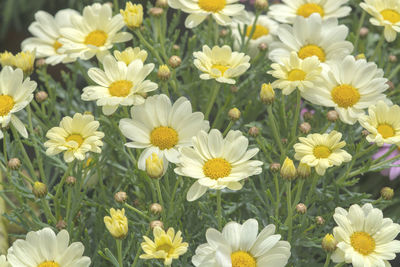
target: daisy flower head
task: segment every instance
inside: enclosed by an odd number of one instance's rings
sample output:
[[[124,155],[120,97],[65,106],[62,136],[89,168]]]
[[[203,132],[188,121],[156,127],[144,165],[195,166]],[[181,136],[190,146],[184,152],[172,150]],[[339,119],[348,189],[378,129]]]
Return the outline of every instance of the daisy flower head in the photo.
[[[33,266],[42,267],[69,267],[73,266],[80,267],[87,267],[90,265],[91,261],[89,257],[83,256],[84,248],[83,244],[80,242],[75,242],[69,245],[69,233],[65,230],[60,231],[57,235],[49,228],[45,228],[35,232],[34,231],[30,232],[26,235],[26,240],[19,239],[14,242],[12,246],[8,249],[8,253],[7,257],[10,264],[15,267],[29,267]]]
[[[62,119],[58,127],[53,127],[47,132],[46,136],[49,140],[44,143],[44,146],[47,147],[46,154],[50,156],[64,152],[64,160],[67,162],[71,162],[75,159],[84,160],[87,152],[100,153],[103,142],[100,140],[104,137],[104,133],[97,130],[99,126],[99,122],[94,120],[93,115],[84,115],[77,113],[72,117],[67,116]]]
[[[114,57],[118,60],[116,61],[121,61],[128,65],[133,61],[137,59],[139,59],[144,63],[147,58],[148,54],[147,51],[143,50],[142,51],[139,47],[131,48],[133,47],[129,47],[122,51],[123,52],[116,50],[114,52]]]
[[[58,40],[62,45],[64,51],[74,58],[78,57],[86,61],[96,55],[100,61],[105,55],[109,53],[108,50],[112,48],[114,44],[128,41],[132,39],[132,35],[129,33],[120,31],[125,25],[122,16],[119,14],[112,16],[112,11],[110,5],[96,3],[83,8],[83,16],[75,15],[71,16],[71,20],[72,26],[61,27],[60,32],[63,36]]]
[[[214,18],[217,23],[224,26],[229,25],[235,20],[243,20],[245,17],[245,5],[239,4],[239,0],[167,0],[170,7],[181,10],[186,13],[190,13],[190,15],[186,18],[185,23],[186,28],[193,28],[197,26],[201,23],[210,15]]]
[[[0,267],[11,267],[11,266],[8,262],[5,256],[6,255],[1,255],[0,258]]]
[[[35,13],[35,21],[29,26],[28,31],[35,37],[30,37],[23,41],[21,45],[23,51],[31,51],[36,50],[36,58],[46,58],[46,64],[55,65],[61,63],[66,63],[74,61],[76,60],[70,57],[62,48],[63,45],[58,41],[62,36],[59,30],[63,27],[71,27],[71,16],[80,16],[77,11],[70,9],[64,9],[59,11],[58,11],[54,17],[45,11],[39,11]]]
[[[317,56],[321,63],[327,63],[335,59],[340,60],[351,53],[353,51],[353,47],[352,43],[346,40],[348,33],[348,28],[344,25],[338,25],[337,19],[333,18],[323,21],[319,14],[313,14],[307,18],[300,16],[296,17],[292,26],[285,24],[280,25],[278,32],[278,37],[280,41],[271,43],[269,57],[272,61],[277,62],[281,61],[282,58],[289,57],[291,52],[295,51],[301,59],[313,56]]]
[[[307,100],[315,104],[330,107],[334,107],[338,113],[342,122],[349,124],[354,124],[364,113],[364,109],[376,103],[380,100],[389,101],[383,93],[390,87],[386,84],[387,79],[383,77],[384,73],[383,70],[379,69],[375,63],[367,61],[363,59],[356,60],[353,56],[349,55],[344,60],[332,62],[329,66],[329,70],[323,73],[323,82],[317,85],[314,90],[307,90],[303,92],[302,96]]]
[[[266,15],[260,15],[256,23],[254,31],[253,32],[253,28],[255,17],[254,13],[249,12],[248,15],[249,19],[248,19],[247,23],[236,23],[231,25],[233,36],[235,40],[235,49],[239,49],[242,44],[242,40],[240,32],[244,30],[244,25],[247,24],[247,28],[245,33],[245,37],[244,42],[246,43],[249,39],[248,53],[251,57],[255,57],[259,51],[259,45],[263,43],[268,45],[275,41],[276,37],[277,31],[279,27],[278,23],[271,19]],[[249,40],[252,30],[253,34]]]
[[[81,98],[85,101],[92,101],[96,100],[97,106],[102,106],[102,110],[105,115],[111,115],[116,111],[119,105],[125,106],[138,105],[144,103],[144,93],[156,90],[158,86],[157,84],[145,79],[154,69],[154,64],[148,64],[144,65],[140,59],[136,59],[127,65],[122,61],[118,61],[111,55],[104,56],[103,65],[104,71],[98,68],[91,68],[88,72],[89,77],[98,85],[85,86]]]
[[[307,89],[312,90],[316,82],[320,81],[323,78],[321,76],[322,68],[318,59],[316,56],[308,57],[303,60],[298,57],[297,53],[292,51],[289,58],[284,58],[281,63],[273,63],[271,66],[272,70],[268,71],[267,73],[278,79],[272,83],[272,87],[282,89],[282,93],[285,95],[288,95],[293,92],[297,87],[301,92]]]
[[[291,254],[291,247],[288,241],[280,241],[281,235],[275,234],[275,225],[271,224],[267,226],[258,234],[258,222],[254,219],[250,219],[241,224],[234,222],[230,222],[224,226],[222,233],[210,227],[206,232],[207,243],[200,245],[196,250],[195,254],[192,258],[192,263],[196,266],[226,266],[239,267],[243,266],[250,267],[262,267],[267,266],[282,267],[286,265]]]
[[[346,16],[350,14],[351,8],[348,6],[343,6],[349,2],[349,0],[283,0],[281,4],[275,4],[270,6],[268,15],[278,21],[282,23],[293,23],[298,15],[299,16],[306,18],[310,16],[315,13],[320,15],[324,21],[331,18],[341,18]]]
[[[389,160],[399,155],[400,155],[400,146],[397,147],[397,149],[393,150],[387,157],[383,158],[382,157],[391,150],[392,145],[386,144],[384,144],[379,150],[379,151],[372,156],[372,159],[375,160],[382,158],[382,160]],[[395,179],[400,176],[400,167],[390,167],[386,169],[385,169],[380,172],[383,176],[388,176],[391,181]],[[400,166],[400,160],[397,160],[391,163],[393,164],[391,165]]]
[[[171,265],[173,260],[178,258],[187,252],[188,244],[187,242],[182,242],[181,231],[175,232],[174,228],[169,228],[166,233],[162,228],[157,226],[153,230],[154,241],[147,237],[148,236],[143,236],[145,242],[141,242],[141,246],[145,254],[140,255],[141,259],[164,259],[164,265]]]
[[[382,100],[377,102],[377,104],[369,106],[368,111],[368,115],[364,115],[359,118],[360,123],[370,134],[366,137],[369,142],[373,142],[382,147],[384,143],[389,144],[395,144],[400,146],[400,107],[397,105],[389,106]]]
[[[346,141],[340,141],[342,137],[342,134],[336,131],[331,131],[330,133],[320,134],[310,134],[305,137],[299,137],[300,143],[294,144],[295,153],[294,157],[302,163],[306,164],[311,167],[315,167],[316,172],[321,176],[325,174],[327,168],[334,166],[339,166],[344,162],[348,162],[353,158],[349,153],[342,149],[346,145]]]
[[[180,97],[173,105],[171,101],[165,94],[148,97],[142,105],[134,106],[131,109],[131,115],[132,119],[122,119],[119,124],[119,127],[124,136],[133,141],[124,144],[128,147],[145,149],[141,154],[138,161],[138,167],[142,170],[146,170],[146,160],[155,153],[160,159],[164,160],[163,167],[167,168],[167,162],[179,163],[179,148],[191,145],[191,138],[197,134],[200,130],[209,130],[209,122],[204,120],[204,115],[200,112],[192,112],[192,107],[190,101],[184,97]]]
[[[119,239],[123,239],[127,236],[128,230],[128,220],[126,216],[125,215],[125,210],[123,209],[118,209],[116,210],[113,208],[110,209],[110,215],[112,216],[105,216],[104,218],[104,222],[106,226],[107,229],[114,238]]]
[[[364,10],[372,16],[370,19],[371,24],[378,26],[384,26],[384,35],[387,42],[392,42],[396,39],[398,31],[400,33],[400,6],[398,0],[364,0],[360,5]]]
[[[206,192],[208,188],[219,190],[226,188],[233,190],[240,190],[243,186],[241,181],[248,177],[262,173],[262,168],[260,167],[263,163],[257,160],[249,160],[258,153],[259,149],[255,148],[248,150],[248,139],[239,131],[230,130],[225,138],[224,138],[219,130],[213,128],[208,135],[205,131],[201,131],[192,139],[193,148],[189,147],[185,147],[181,149],[180,162],[175,170],[178,175],[187,176],[197,180],[188,191],[187,196],[187,201],[193,201],[199,198]]]
[[[333,229],[333,234],[338,243],[337,248],[332,255],[332,261],[336,263],[342,262],[351,263],[356,267],[367,266],[391,266],[388,260],[393,260],[400,251],[400,241],[394,240],[400,231],[400,225],[388,218],[384,218],[381,210],[373,207],[369,202],[361,207],[356,204],[351,206],[348,211],[340,207],[336,208],[333,217],[338,226]]]
[[[20,120],[14,113],[16,113],[24,108],[32,101],[33,97],[33,92],[36,88],[38,84],[34,81],[31,81],[28,76],[24,81],[23,72],[21,69],[17,69],[13,70],[9,65],[1,69],[0,76],[0,127],[7,127],[11,121],[11,123],[16,129],[24,138],[28,138],[28,133],[24,125]]]
[[[211,49],[205,44],[202,51],[194,52],[193,54],[195,58],[194,64],[199,70],[203,72],[200,76],[200,78],[205,80],[214,79],[218,82],[223,83],[234,84],[237,82],[232,78],[242,75],[250,66],[250,57],[242,53],[236,52],[232,52],[231,47],[225,45],[221,47],[215,46]]]

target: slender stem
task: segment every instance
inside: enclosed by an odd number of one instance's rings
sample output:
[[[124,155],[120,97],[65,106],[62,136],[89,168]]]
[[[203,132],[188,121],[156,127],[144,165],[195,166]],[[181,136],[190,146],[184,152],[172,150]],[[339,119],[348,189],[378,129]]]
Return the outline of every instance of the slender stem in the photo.
[[[287,209],[288,215],[287,219],[288,223],[288,242],[290,242],[292,237],[292,233],[293,215],[292,209],[291,192],[291,181],[287,181],[286,183],[286,187],[287,205]]]
[[[306,179],[298,179],[298,185],[296,193],[295,199],[293,203],[293,206],[291,207],[294,207],[299,203],[303,187],[305,180]]]
[[[159,38],[160,44],[160,48],[161,54],[165,62],[168,61],[168,60],[165,49],[165,37],[162,30],[161,23],[161,18],[154,18],[156,19],[156,23],[157,33]]]
[[[212,87],[212,90],[208,103],[205,113],[205,119],[208,120],[210,113],[217,97],[220,87],[219,83],[215,81],[215,85],[213,89]]]
[[[360,31],[363,24],[366,16],[366,12],[364,11],[363,11],[357,28],[357,32],[355,32],[356,39],[355,39],[354,43],[354,47],[357,52],[358,52],[358,46],[360,35]]]
[[[280,114],[281,120],[283,120],[284,129],[282,130],[286,131],[287,129],[287,123],[286,110],[285,99],[285,95],[282,94],[280,100],[281,100],[280,103]]]
[[[315,193],[316,186],[318,182],[319,178],[318,174],[315,173],[314,176],[312,183],[306,198],[306,206],[308,206],[314,193]]]
[[[275,213],[275,217],[277,218],[279,217],[279,213],[280,197],[281,197],[280,194],[279,182],[277,173],[276,172],[272,175],[274,176],[274,180],[276,193],[276,198]]]
[[[251,30],[244,46],[244,49],[241,51],[247,52],[247,50],[249,43],[253,36],[256,29],[257,22],[259,17],[261,13],[260,11],[257,11],[256,14],[253,24],[251,28]],[[247,29],[246,32],[243,34],[247,35],[247,31],[248,33]]]
[[[123,263],[122,259],[123,261],[122,254],[122,240],[120,239],[116,239],[117,252],[118,258],[119,267],[123,267]]]
[[[291,140],[294,140],[296,137],[296,131],[298,127],[297,126],[298,120],[300,115],[301,99],[301,95],[299,90],[297,88],[296,92],[297,92],[296,104],[296,108],[294,117],[293,122],[291,133]]]
[[[57,220],[52,213],[50,209],[50,207],[48,201],[44,198],[41,199],[42,206],[48,222],[50,224],[51,221],[54,224],[58,223],[57,222]]]
[[[276,125],[272,108],[272,105],[268,105],[267,107],[269,124],[272,129],[273,136],[275,140],[276,144],[277,143],[281,154],[283,154],[283,147],[279,133]]]
[[[388,78],[390,81],[400,70],[400,65],[398,65],[390,74]]]
[[[71,171],[74,165],[72,161],[70,164],[69,162],[68,168],[61,179],[60,183],[57,186],[56,194],[55,195],[53,199],[54,201],[56,212],[56,218],[60,218],[61,211],[60,210],[60,195],[64,184],[66,179]]]
[[[231,119],[228,125],[224,131],[223,134],[223,136],[227,136],[226,135],[234,124],[234,121],[232,120]]]
[[[129,209],[135,212],[147,220],[149,220],[150,222],[150,217],[149,216],[145,214],[141,211],[130,205],[126,203],[124,203],[124,206]]]
[[[162,216],[164,223],[165,221],[165,208],[163,200],[162,195],[160,184],[160,179],[155,179],[156,188],[159,202],[162,207],[163,207]]]
[[[398,159],[400,159],[400,155],[398,155],[394,157],[385,161],[383,161],[379,163],[373,165],[372,164],[368,170],[364,170],[363,168],[356,170],[348,174],[348,178],[350,178],[365,172],[368,172],[370,170],[374,170],[387,164],[389,164],[397,160]]]
[[[222,212],[221,195],[221,190],[217,190],[217,212],[218,228],[220,230],[222,230]]]
[[[326,260],[324,266],[324,267],[328,267],[330,263],[331,255],[330,251],[328,254],[327,252]]]
[[[149,44],[145,38],[144,38],[139,29],[134,31],[133,31],[139,39],[141,44],[145,45],[148,50],[155,56],[159,63],[159,64],[163,64],[163,61],[160,56],[158,52],[153,47],[150,43]]]
[[[3,152],[5,163],[7,170],[7,176],[8,174],[10,169],[8,165],[8,158],[7,149],[6,134],[4,134],[3,141]]]
[[[381,48],[385,38],[384,37],[384,31],[382,31],[381,37],[374,51],[373,55],[371,59],[373,61],[375,61],[375,59],[378,54],[379,53],[380,53]]]
[[[66,211],[67,225],[68,232],[70,232],[71,226],[71,211],[72,195],[72,188],[69,186],[67,190],[68,190],[67,201],[67,207]]]

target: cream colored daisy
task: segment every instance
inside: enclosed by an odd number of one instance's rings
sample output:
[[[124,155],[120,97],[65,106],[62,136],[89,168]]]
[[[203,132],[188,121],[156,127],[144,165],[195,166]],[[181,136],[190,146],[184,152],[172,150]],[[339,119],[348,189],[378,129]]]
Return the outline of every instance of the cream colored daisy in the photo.
[[[83,9],[83,16],[77,15],[71,16],[71,20],[72,26],[60,28],[60,33],[64,36],[59,39],[59,42],[63,45],[62,49],[74,58],[79,57],[84,60],[87,60],[96,55],[101,61],[106,54],[108,54],[114,44],[128,41],[132,39],[132,34],[125,32],[119,32],[125,25],[122,15],[118,14],[112,17],[112,10],[110,6],[111,5],[95,3]]]
[[[154,242],[146,236],[143,236],[145,242],[141,242],[141,246],[145,254],[140,255],[140,259],[160,259],[164,260],[164,265],[171,265],[173,260],[178,258],[187,252],[188,243],[182,242],[181,231],[175,232],[174,228],[169,228],[167,232],[166,232],[158,226],[153,229]]]
[[[64,160],[67,162],[71,162],[75,159],[84,160],[87,152],[100,153],[103,142],[100,140],[104,137],[104,133],[97,130],[99,126],[99,122],[94,120],[93,115],[83,115],[77,112],[72,118],[68,116],[63,118],[60,123],[59,127],[54,127],[49,130],[46,135],[49,140],[44,143],[44,146],[47,147],[46,154],[52,156],[64,152]]]
[[[206,45],[203,46],[203,51],[195,52],[193,54],[195,58],[194,64],[199,70],[203,72],[200,76],[200,78],[205,80],[214,79],[217,81],[223,83],[234,84],[237,82],[232,78],[242,75],[250,66],[250,57],[242,53],[237,52],[233,52],[229,46],[225,45],[221,47],[215,46],[211,49]]]
[[[80,242],[75,242],[69,245],[69,241],[70,241],[68,232],[65,230],[60,231],[57,235],[49,227],[35,232],[29,232],[26,236],[26,240],[19,239],[14,242],[12,246],[8,250],[7,258],[12,267],[87,267],[90,265],[91,261],[89,257],[83,256],[84,248],[83,244]]]
[[[11,266],[8,262],[5,256],[3,255],[1,255],[0,258],[0,267],[11,267]]]
[[[342,6],[349,2],[349,0],[282,0],[283,4],[275,4],[270,6],[268,15],[278,21],[282,23],[293,23],[297,16],[301,16],[307,18],[316,12],[318,14],[325,20],[332,18],[341,18],[346,16],[350,14],[351,8],[348,6]]]
[[[80,16],[77,11],[70,9],[65,9],[58,11],[54,17],[43,11],[39,11],[35,13],[35,19],[36,21],[31,24],[28,29],[33,36],[23,41],[21,45],[23,51],[31,51],[36,50],[36,58],[46,58],[46,64],[55,65],[59,63],[67,63],[75,60],[65,53],[65,50],[61,49],[63,45],[58,41],[62,36],[59,30],[63,27],[71,27],[71,16]]]
[[[272,83],[272,87],[282,89],[282,93],[285,95],[289,95],[291,93],[297,88],[302,92],[307,89],[312,90],[316,82],[320,82],[322,80],[321,71],[322,73],[322,68],[318,59],[316,56],[308,57],[303,60],[299,58],[296,52],[291,52],[290,58],[286,58],[282,59],[282,63],[273,63],[271,66],[272,70],[268,71],[267,73],[278,79]]]
[[[334,107],[339,114],[340,119],[345,123],[350,124],[354,124],[369,106],[374,104],[380,100],[389,101],[383,93],[388,89],[387,79],[383,77],[384,74],[382,70],[378,68],[376,64],[372,62],[367,62],[363,59],[356,60],[354,57],[349,55],[344,60],[340,61],[332,62],[328,71],[323,73],[324,81],[316,86],[315,90],[306,90],[301,94],[305,99],[315,104],[330,107]]]
[[[375,142],[378,146],[382,146],[385,144],[395,144],[400,146],[400,108],[398,105],[388,106],[384,101],[380,101],[375,105],[371,105],[368,109],[368,115],[364,115],[359,118],[360,123],[370,134],[366,137],[369,142]]]
[[[138,164],[139,169],[146,170],[146,160],[155,152],[161,160],[163,159],[165,169],[168,162],[178,163],[179,149],[182,147],[190,146],[192,137],[196,135],[201,130],[209,130],[209,121],[205,121],[203,113],[199,112],[192,112],[192,108],[191,104],[185,97],[181,97],[172,105],[170,99],[165,95],[156,95],[147,98],[144,104],[131,107],[131,113],[132,119],[122,119],[119,124],[119,127],[124,136],[133,141],[125,144],[126,146],[134,148],[146,148],[139,157]]]
[[[280,241],[281,235],[275,234],[275,225],[271,224],[267,226],[258,234],[258,222],[254,219],[250,219],[241,224],[234,222],[230,222],[224,226],[222,233],[213,228],[209,228],[206,233],[206,238],[208,243],[203,244],[197,247],[195,254],[192,258],[192,263],[196,266],[211,266],[250,267],[263,267],[267,266],[282,267],[286,265],[291,254],[291,247],[288,241]]]
[[[251,57],[255,57],[259,52],[259,45],[263,43],[267,45],[271,44],[276,38],[277,31],[279,27],[278,23],[272,20],[269,16],[265,15],[260,15],[257,20],[255,28],[252,36],[250,40],[247,52]],[[236,23],[231,25],[233,36],[235,40],[235,49],[239,50],[242,44],[242,39],[240,31],[244,31],[244,25],[247,24],[244,42],[247,42],[253,29],[255,17],[254,13],[248,12],[248,20],[245,24],[243,23]]]
[[[349,162],[352,158],[352,156],[344,150],[342,148],[346,145],[346,141],[340,141],[342,137],[342,134],[336,131],[331,131],[330,133],[320,134],[310,134],[305,137],[299,137],[300,143],[294,144],[295,153],[294,157],[302,163],[306,164],[311,167],[315,167],[316,172],[321,176],[325,174],[327,168],[334,166],[338,166],[345,162]]]
[[[181,149],[180,162],[175,170],[177,174],[197,179],[197,181],[192,185],[187,194],[187,201],[193,201],[199,198],[206,192],[208,188],[219,190],[226,188],[233,190],[240,190],[243,185],[241,181],[247,177],[259,174],[263,171],[260,166],[264,163],[260,161],[250,159],[258,153],[259,149],[255,148],[248,150],[248,139],[239,131],[229,131],[225,139],[219,130],[213,128],[208,135],[205,131],[201,131],[192,139],[193,148],[189,147],[185,147]]]
[[[398,0],[364,0],[364,2],[360,3],[361,8],[362,8],[372,16],[373,16],[370,20],[371,24],[378,26],[384,26],[384,34],[385,38],[389,43],[395,40],[399,31],[400,33],[400,5]]]
[[[116,61],[121,61],[128,65],[133,61],[137,59],[139,59],[144,63],[147,58],[148,54],[147,51],[143,50],[142,51],[139,47],[131,48],[133,47],[128,47],[123,51],[121,52],[117,50],[114,51],[114,57],[118,60]]]
[[[96,100],[97,106],[102,106],[102,110],[105,115],[111,115],[116,111],[119,105],[126,106],[139,105],[145,102],[143,95],[148,92],[156,90],[158,86],[157,84],[145,79],[154,69],[154,64],[149,64],[143,65],[143,63],[140,59],[135,60],[128,65],[121,61],[116,61],[112,55],[106,55],[103,61],[103,65],[104,71],[98,68],[90,68],[88,72],[89,77],[98,85],[91,85],[84,88],[81,98],[85,101],[92,101]]]
[[[317,56],[321,62],[327,63],[333,60],[340,60],[351,53],[353,50],[353,46],[351,42],[345,41],[348,34],[348,28],[344,25],[338,25],[337,19],[333,18],[323,21],[318,14],[314,14],[307,18],[305,18],[300,16],[296,17],[292,26],[283,24],[278,28],[278,35],[280,42],[271,43],[269,57],[273,62],[280,62],[282,58],[289,57],[291,52],[295,51],[301,59],[313,56]]]
[[[173,8],[182,10],[182,11],[190,14],[185,21],[185,26],[188,28],[193,28],[197,26],[201,23],[210,15],[212,16],[219,25],[229,25],[235,20],[242,20],[245,15],[244,11],[245,7],[244,5],[238,3],[239,0],[168,0],[168,4]]]
[[[381,210],[373,207],[369,202],[361,207],[356,204],[351,206],[348,211],[340,207],[336,208],[333,217],[338,226],[333,229],[333,234],[338,243],[337,248],[332,255],[332,261],[336,263],[342,262],[351,263],[354,267],[373,266],[379,266],[384,267],[391,266],[388,260],[393,260],[400,251],[400,241],[394,240],[400,231],[400,225],[387,218],[383,218],[383,214]]]
[[[11,123],[16,129],[24,138],[28,138],[28,133],[24,125],[20,120],[14,113],[16,113],[24,108],[32,101],[33,97],[33,91],[37,88],[37,83],[33,81],[30,81],[29,77],[24,80],[23,73],[21,69],[13,70],[11,67],[7,66],[1,70],[0,75],[0,127],[7,127],[11,121]]]

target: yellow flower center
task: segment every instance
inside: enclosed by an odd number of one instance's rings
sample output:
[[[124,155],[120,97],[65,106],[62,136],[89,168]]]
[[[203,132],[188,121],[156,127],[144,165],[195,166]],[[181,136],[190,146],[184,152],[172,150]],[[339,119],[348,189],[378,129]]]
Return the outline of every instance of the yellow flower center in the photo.
[[[220,178],[226,177],[230,175],[232,167],[231,164],[224,159],[222,158],[215,158],[207,161],[203,166],[203,172],[205,176],[210,178],[216,180]]]
[[[81,134],[72,134],[70,135],[66,138],[66,139],[67,142],[72,141],[76,141],[74,142],[78,143],[78,147],[80,147],[82,144],[84,140],[84,139]]]
[[[222,10],[223,10],[226,5],[226,0],[199,0],[198,3],[199,7],[204,10],[208,12],[211,12],[216,13]]]
[[[263,36],[265,36],[269,34],[269,29],[261,25],[256,25],[254,32],[251,39],[255,40]],[[248,26],[246,32],[246,36],[249,37],[253,28],[252,26]]]
[[[360,95],[357,89],[354,87],[345,83],[334,88],[331,92],[332,100],[340,107],[346,108],[351,107],[356,104],[359,100],[360,99]]]
[[[298,52],[298,54],[299,58],[304,59],[308,57],[315,56],[317,56],[320,61],[321,62],[325,62],[325,53],[321,47],[314,45],[305,45],[307,46],[303,46]]]
[[[375,241],[368,233],[364,232],[355,232],[350,236],[351,245],[354,249],[355,250],[361,254],[366,255],[368,255],[374,251],[375,247]]]
[[[332,153],[330,149],[326,146],[322,145],[318,145],[313,149],[313,153],[315,157],[319,159],[320,158],[328,158],[331,154]]]
[[[130,92],[133,85],[133,84],[131,81],[123,80],[120,81],[116,81],[112,83],[109,87],[109,92],[111,96],[122,97],[126,97]]]
[[[53,47],[55,51],[56,53],[57,51],[57,50],[63,46],[61,43],[56,40],[53,45]]]
[[[174,248],[171,244],[165,243],[159,245],[157,245],[156,250],[157,251],[164,251],[167,255],[168,253],[168,255],[173,253],[174,249]]]
[[[388,21],[394,24],[399,22],[400,20],[400,15],[397,11],[390,9],[384,9],[386,10],[382,10],[380,13],[383,17],[383,19]]]
[[[53,261],[48,261],[44,262],[38,265],[37,267],[59,267],[61,266],[57,263]]]
[[[288,74],[288,80],[291,81],[301,81],[305,79],[306,78],[306,74],[303,70],[297,69],[292,69]]]
[[[153,145],[158,147],[162,150],[167,149],[169,149],[175,146],[178,142],[178,134],[174,129],[170,127],[161,126],[154,129],[153,130],[150,135],[150,141]]]
[[[380,124],[377,128],[378,132],[382,135],[382,137],[386,139],[387,138],[393,137],[395,135],[395,131],[394,129],[391,125],[387,124]]]
[[[0,116],[4,116],[8,114],[12,109],[13,108],[15,103],[13,98],[11,96],[7,95],[0,95]]]
[[[244,251],[237,251],[233,253],[232,252],[231,257],[232,267],[256,267],[256,261],[254,257],[248,253]]]
[[[306,3],[299,7],[297,11],[297,15],[302,16],[306,18],[308,18],[311,14],[315,13],[319,13],[322,18],[324,16],[324,12],[323,8],[319,5],[314,3]]]
[[[213,64],[215,65],[212,65],[212,69],[218,69],[220,71],[222,76],[224,75],[225,71],[229,69],[229,67],[224,65],[217,64]]]
[[[104,31],[100,30],[96,30],[91,32],[85,37],[84,44],[89,45],[91,45],[99,47],[104,45],[106,41],[108,36]]]

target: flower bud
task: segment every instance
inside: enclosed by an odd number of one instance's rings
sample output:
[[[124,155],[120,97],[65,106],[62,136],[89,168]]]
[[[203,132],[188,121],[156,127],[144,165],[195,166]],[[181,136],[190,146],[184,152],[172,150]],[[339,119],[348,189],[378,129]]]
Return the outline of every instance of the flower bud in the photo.
[[[272,163],[270,165],[270,171],[273,172],[278,172],[281,168],[281,164],[276,162]]]
[[[295,166],[293,162],[290,158],[286,157],[286,158],[281,168],[280,173],[283,179],[291,180],[295,179],[297,174]]]
[[[233,108],[229,110],[228,115],[228,116],[230,119],[231,120],[235,121],[239,119],[241,115],[241,114],[240,110],[236,108]]]
[[[174,48],[172,49],[177,51],[180,50],[180,46],[176,44],[174,44],[172,48]]]
[[[228,35],[229,31],[226,29],[221,29],[219,33],[219,36],[224,37]]]
[[[256,0],[254,3],[255,8],[261,11],[267,10],[268,8],[268,1],[266,0]]]
[[[362,59],[366,59],[366,58],[365,54],[361,53],[359,54],[355,57],[357,60]]]
[[[15,55],[14,60],[14,64],[16,68],[18,68],[22,69],[25,75],[29,75],[33,72],[35,59],[35,52],[28,51],[24,51]]]
[[[39,182],[35,182],[33,188],[33,194],[34,194],[36,198],[42,198],[46,196],[48,191],[47,190],[47,186],[43,183]]]
[[[327,117],[328,121],[333,122],[335,122],[339,117],[339,115],[337,111],[335,110],[330,110],[329,112],[328,110]]]
[[[70,186],[71,186],[75,185],[76,181],[76,178],[73,176],[68,176],[66,179],[66,184]]]
[[[163,209],[161,205],[157,203],[154,203],[150,205],[150,211],[154,214],[159,214],[161,213]]]
[[[389,62],[394,63],[398,62],[397,61],[397,56],[395,55],[389,55],[388,60],[389,58]]]
[[[231,92],[233,93],[237,93],[239,89],[237,86],[233,85],[230,87]]]
[[[296,211],[301,214],[305,214],[307,211],[307,206],[303,203],[298,203],[296,206]]]
[[[322,241],[322,247],[325,251],[329,252],[333,252],[335,250],[338,243],[337,241],[332,234],[326,234]]]
[[[155,179],[159,178],[163,175],[164,169],[164,167],[163,160],[159,158],[157,154],[156,153],[152,153],[152,155],[147,158],[146,161],[146,171],[149,177]]]
[[[162,8],[158,7],[152,7],[151,9],[150,7],[149,14],[152,16],[156,17],[160,17],[164,12],[164,10]]]
[[[311,126],[308,122],[304,122],[300,124],[299,128],[300,132],[304,134],[308,134],[311,130]]]
[[[0,63],[2,67],[9,66],[13,67],[14,65],[14,60],[15,62],[14,55],[10,52],[6,51],[2,53],[0,53]]]
[[[180,57],[175,55],[173,56],[171,56],[169,60],[169,62],[168,60],[170,66],[175,69],[176,68],[180,66],[182,61]]]
[[[288,143],[288,139],[286,138],[282,138],[281,140],[282,144],[287,144]]]
[[[393,198],[394,194],[394,190],[392,188],[388,187],[383,187],[380,192],[381,196],[384,200],[391,200]]]
[[[268,47],[267,43],[262,42],[262,44],[261,42],[258,46],[258,49],[261,51],[265,51],[269,48]]]
[[[261,89],[260,94],[260,98],[262,102],[266,104],[270,104],[274,101],[275,95],[274,89],[270,83],[269,84],[263,83]]]
[[[388,81],[385,83],[389,86],[389,90],[391,90],[395,89],[395,87],[392,81]]]
[[[167,81],[170,78],[171,74],[171,73],[167,65],[166,66],[165,64],[160,66],[157,74],[159,79],[163,81]]]
[[[123,203],[127,200],[127,196],[126,192],[121,191],[117,192],[114,196],[114,200],[119,203]]]
[[[37,59],[35,65],[38,69],[39,68],[43,67],[47,65],[46,62],[47,61],[43,58],[39,58],[41,59]]]
[[[123,239],[127,236],[128,230],[128,220],[126,216],[125,215],[125,211],[124,209],[120,210],[116,210],[112,208],[111,207],[110,212],[111,217],[109,216],[105,216],[104,218],[104,222],[106,226],[106,227],[112,236],[117,239]]]
[[[297,173],[299,177],[304,179],[309,177],[311,174],[311,167],[304,163],[302,163],[300,162],[298,167],[297,169]]]
[[[303,113],[303,116],[304,120],[312,120],[314,116],[314,113],[309,111],[307,111]]]
[[[58,221],[56,225],[56,227],[60,232],[61,230],[66,228],[67,224],[64,220],[62,220],[62,219]]]
[[[365,137],[369,135],[369,131],[364,129],[365,130],[362,130],[361,134],[364,138]]]
[[[156,2],[156,6],[162,8],[167,8],[168,6],[168,0],[157,0]]]
[[[315,220],[316,222],[316,224],[321,225],[325,224],[325,222],[324,218],[320,216],[316,216]]]
[[[150,228],[153,229],[156,227],[159,227],[163,229],[164,227],[163,222],[158,220],[153,220],[155,221],[151,221],[150,224]]]
[[[21,161],[17,158],[11,158],[8,162],[8,167],[13,170],[17,170],[19,169],[21,165]]]
[[[40,91],[35,94],[35,98],[38,103],[42,103],[43,102],[48,98],[48,94],[44,91]]]
[[[370,30],[366,27],[362,27],[360,30],[359,35],[362,37],[366,37],[368,35],[369,31]]]
[[[140,4],[135,5],[130,2],[130,1],[126,3],[126,5],[125,10],[120,9],[120,12],[123,17],[125,23],[128,27],[133,29],[141,26],[143,21],[143,6]]]
[[[250,136],[255,137],[257,137],[259,134],[260,133],[259,128],[258,128],[254,126],[250,128],[248,132]]]

